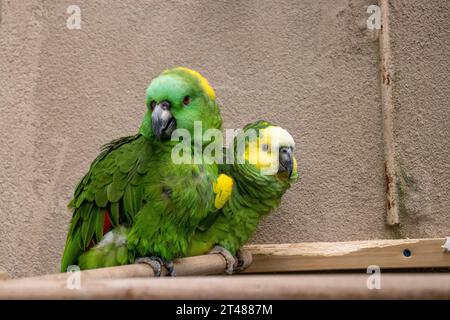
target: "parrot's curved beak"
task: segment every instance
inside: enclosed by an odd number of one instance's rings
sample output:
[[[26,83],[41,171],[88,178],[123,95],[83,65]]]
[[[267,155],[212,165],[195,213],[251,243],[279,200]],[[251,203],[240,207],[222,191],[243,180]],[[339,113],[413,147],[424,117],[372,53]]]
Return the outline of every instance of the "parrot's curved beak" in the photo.
[[[292,149],[288,147],[281,147],[279,150],[279,168],[278,172],[287,172],[289,178],[291,177],[293,170],[293,158]]]
[[[176,127],[176,123],[175,119],[170,111],[170,103],[164,100],[163,102],[156,104],[152,112],[152,126],[154,134],[159,140],[163,140],[170,139],[171,135]]]

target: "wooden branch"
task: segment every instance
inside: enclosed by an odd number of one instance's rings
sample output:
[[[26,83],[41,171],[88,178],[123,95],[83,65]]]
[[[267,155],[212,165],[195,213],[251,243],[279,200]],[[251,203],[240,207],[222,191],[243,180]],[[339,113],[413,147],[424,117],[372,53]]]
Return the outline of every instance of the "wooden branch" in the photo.
[[[397,188],[398,172],[398,168],[396,160],[396,156],[394,134],[394,104],[392,88],[394,79],[392,61],[392,55],[390,45],[389,7],[388,0],[380,0],[381,17],[382,27],[380,35],[381,79],[381,95],[382,105],[383,127],[384,149],[384,165],[386,184],[386,200],[387,202],[386,223],[391,226],[399,224],[399,206],[398,202],[399,200]]]
[[[257,245],[249,245],[244,247],[253,254],[253,263],[243,273],[280,272],[334,270],[346,270],[365,269],[371,265],[376,265],[383,269],[408,268],[419,268],[450,267],[450,253],[446,253],[442,247],[445,242],[445,238],[440,239],[415,239],[358,241],[350,242],[320,243],[279,244]]]
[[[369,274],[311,275],[251,275],[172,278],[168,277],[151,279],[101,279],[82,281],[80,289],[68,289],[64,280],[13,280],[0,283],[0,299],[150,299],[322,299],[450,299],[450,274],[381,274],[379,279],[380,289],[368,289]]]

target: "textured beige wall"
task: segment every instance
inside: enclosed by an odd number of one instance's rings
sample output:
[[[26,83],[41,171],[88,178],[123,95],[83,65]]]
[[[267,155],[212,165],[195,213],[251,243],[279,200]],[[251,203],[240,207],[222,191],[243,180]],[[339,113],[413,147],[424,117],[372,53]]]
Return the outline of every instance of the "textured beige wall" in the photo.
[[[401,184],[401,197],[400,219],[403,223],[398,230],[400,237],[436,237],[450,234],[450,31],[450,1],[433,1],[429,2],[415,1],[393,1],[391,7],[392,44],[395,67],[394,84],[396,115],[396,137],[399,162],[403,177]]]
[[[2,0],[0,32],[0,218],[0,265],[16,276],[57,271],[70,217],[66,207],[74,187],[98,152],[99,146],[114,138],[135,133],[144,112],[144,92],[151,78],[165,68],[180,65],[191,67],[203,73],[214,86],[222,108],[225,128],[236,128],[259,117],[280,124],[294,134],[302,180],[287,193],[279,210],[263,222],[255,237],[254,242],[328,241],[404,237],[425,237],[450,235],[449,190],[450,173],[449,56],[450,44],[449,1],[433,1],[426,4],[393,1],[392,31],[396,78],[396,136],[404,177],[400,228],[387,228],[384,223],[385,210],[381,102],[380,96],[378,40],[366,27],[366,7],[376,1],[270,1],[266,0],[242,1],[76,1],[81,8],[82,30],[66,29],[66,8],[75,1],[13,1]]]

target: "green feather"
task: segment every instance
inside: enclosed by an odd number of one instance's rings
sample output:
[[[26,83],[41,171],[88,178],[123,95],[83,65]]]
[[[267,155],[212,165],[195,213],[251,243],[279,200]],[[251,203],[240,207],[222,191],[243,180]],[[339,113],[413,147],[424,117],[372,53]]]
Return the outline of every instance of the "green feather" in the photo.
[[[76,199],[75,204],[76,208],[79,208],[85,199],[84,193],[82,194]]]
[[[126,189],[125,188],[124,199],[124,206],[125,212],[129,214],[133,218],[138,211],[139,211],[142,197],[142,191],[140,187],[133,187],[132,185],[128,185]]]
[[[122,246],[118,248],[116,254],[116,258],[119,265],[123,265],[128,263],[128,251],[126,246]]]
[[[204,231],[209,229],[215,222],[217,218],[221,212],[220,208],[219,210],[215,210],[208,214],[208,216],[200,222],[197,228],[201,231]]]
[[[110,210],[109,213],[112,225],[114,226],[112,227],[117,227],[119,224],[119,202],[112,202],[110,206]]]
[[[114,180],[107,188],[107,197],[110,202],[116,202],[120,200],[121,197],[122,199],[123,193],[123,185],[118,182],[114,182]]]
[[[80,215],[83,220],[88,220],[91,213],[93,206],[94,208],[94,203],[92,202],[87,202],[77,210],[80,212]]]
[[[115,266],[117,265],[116,254],[112,249],[106,256],[104,262],[104,267],[110,267]]]
[[[95,201],[97,206],[100,207],[106,207],[108,200],[107,192],[107,188],[102,188],[98,190],[95,196]]]
[[[74,263],[81,252],[81,248],[79,246],[80,241],[81,243],[81,238],[80,229],[76,228],[69,238],[68,237],[63,256],[61,264],[61,272],[66,272],[69,265],[73,264]]]
[[[90,213],[90,215],[87,220],[83,220],[81,227],[81,236],[82,244],[83,248],[85,248],[89,245],[91,240],[92,240],[95,229],[95,224],[99,210],[98,208],[94,208]]]
[[[103,229],[105,218],[105,211],[101,211],[97,214],[97,218],[95,224],[95,237],[96,243],[98,243],[102,240],[103,236]]]

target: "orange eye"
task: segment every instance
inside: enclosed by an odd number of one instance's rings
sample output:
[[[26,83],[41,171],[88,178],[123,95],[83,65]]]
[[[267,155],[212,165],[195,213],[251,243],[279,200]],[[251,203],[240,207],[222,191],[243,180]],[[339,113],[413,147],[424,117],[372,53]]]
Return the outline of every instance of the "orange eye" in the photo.
[[[185,106],[189,105],[191,101],[191,97],[189,96],[185,96],[183,100],[183,105]]]

